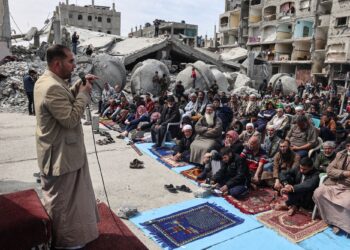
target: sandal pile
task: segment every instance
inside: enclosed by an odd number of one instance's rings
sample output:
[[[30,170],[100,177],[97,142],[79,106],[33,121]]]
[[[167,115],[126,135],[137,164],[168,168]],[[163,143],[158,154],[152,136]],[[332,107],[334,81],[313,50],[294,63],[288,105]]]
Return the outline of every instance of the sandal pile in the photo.
[[[102,140],[100,139],[95,142],[99,145],[106,145],[111,143],[115,143],[115,141],[112,137],[109,132],[105,131],[101,131],[98,133],[102,136],[103,136],[107,137]]]
[[[177,193],[179,191],[190,193],[192,192],[190,188],[185,185],[178,186],[174,187],[173,184],[165,184],[164,187],[166,189],[170,192],[173,193]]]

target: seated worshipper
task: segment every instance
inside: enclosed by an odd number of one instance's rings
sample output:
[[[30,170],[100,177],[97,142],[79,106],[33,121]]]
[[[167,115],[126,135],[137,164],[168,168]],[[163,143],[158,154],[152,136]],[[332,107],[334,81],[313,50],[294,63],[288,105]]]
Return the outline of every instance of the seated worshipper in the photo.
[[[327,141],[322,144],[323,149],[324,150],[317,154],[317,155],[315,159],[314,166],[320,173],[326,173],[328,165],[333,161],[336,156],[335,147],[335,143],[332,141]]]
[[[243,124],[237,119],[233,119],[233,120],[228,129],[229,130],[233,130],[237,132],[239,136],[242,132],[243,132],[244,128]]]
[[[285,104],[284,107],[284,113],[287,115],[295,116],[293,115],[295,115],[295,111],[291,104]]]
[[[125,120],[124,124],[126,125],[125,130],[121,133],[121,137],[125,137],[128,136],[129,132],[137,128],[140,122],[149,122],[149,116],[146,108],[142,105],[138,106],[140,107],[137,107],[136,113],[129,114],[128,118]]]
[[[337,153],[345,149],[346,149],[346,141],[349,135],[346,131],[342,126],[338,126],[336,132],[336,142],[335,140],[337,147],[336,145],[335,152]]]
[[[114,94],[114,89],[108,83],[104,83],[104,88],[102,92],[101,99],[99,102],[98,111],[96,114],[103,114],[103,113],[105,110],[110,104],[110,99],[112,99]]]
[[[266,152],[267,162],[264,166],[264,171],[271,172],[272,172],[273,168],[274,157],[278,151],[279,149],[279,144],[281,140],[281,138],[277,136],[276,131],[273,125],[267,125],[267,129],[266,134],[263,145],[262,146],[263,150]]]
[[[327,112],[323,114],[320,121],[320,135],[319,133],[320,139],[321,137],[323,141],[335,141],[336,130],[337,126],[336,123],[333,118],[332,114]]]
[[[145,106],[148,113],[149,114],[151,114],[153,111],[155,105],[153,99],[152,101],[151,95],[150,93],[146,93],[145,96]]]
[[[306,116],[306,117],[311,123],[311,115],[307,113],[304,111],[304,107],[302,106],[296,106],[295,109],[295,114],[292,119],[291,123],[294,124],[296,123],[297,119],[297,117],[302,115]]]
[[[278,107],[280,108],[277,108],[277,112],[274,116],[267,124],[268,125],[273,125],[276,131],[282,131],[279,133],[283,134],[287,131],[286,130],[289,126],[290,119],[289,118],[284,112],[282,107]]]
[[[122,90],[122,86],[120,84],[116,84],[114,88],[114,91],[113,100],[114,98],[117,102],[121,100],[121,96],[125,96],[124,92]]]
[[[183,115],[190,116],[191,118],[192,114],[194,114],[195,113],[194,108],[195,104],[197,100],[197,95],[195,93],[191,93],[190,95],[189,93],[189,101],[185,107],[184,110],[185,114]]]
[[[254,122],[255,127],[256,127],[258,132],[263,133],[265,130],[267,124],[272,118],[276,113],[272,101],[268,101],[265,106],[265,110],[261,110],[258,114],[258,118],[256,122]]]
[[[203,168],[201,173],[198,175],[196,179],[201,181],[202,180],[206,180],[206,183],[210,183],[210,179],[221,169],[222,161],[221,156],[218,151],[214,150],[205,153],[202,163],[203,161],[204,168]]]
[[[216,116],[220,118],[222,122],[223,130],[224,131],[226,131],[227,128],[232,121],[233,115],[233,114],[230,108],[226,106],[222,106],[221,104],[221,100],[218,98],[214,98],[213,105],[215,112]]]
[[[177,102],[180,102],[181,97],[184,97],[186,100],[186,96],[184,95],[185,89],[183,85],[182,86],[182,81],[177,81],[177,82],[174,89],[174,94],[177,99]]]
[[[112,120],[116,122],[123,122],[123,121],[126,117],[128,113],[129,103],[124,95],[123,94],[120,98],[120,102],[117,108],[113,113],[111,116]]]
[[[116,111],[119,105],[114,98],[110,102],[109,106],[105,109],[102,115],[102,118],[109,118],[107,119],[111,118],[112,114]]]
[[[300,160],[300,167],[292,168],[286,171],[285,178],[280,181],[287,184],[280,190],[281,194],[288,194],[288,200],[283,204],[279,204],[275,206],[275,210],[288,210],[288,215],[292,216],[301,206],[305,209],[312,209],[314,205],[312,198],[314,190],[318,187],[319,183],[319,172],[313,167],[313,163],[311,159],[307,157],[305,157]]]
[[[250,174],[245,161],[238,156],[237,154],[233,154],[230,148],[222,148],[220,152],[222,159],[222,165],[220,169],[212,178],[212,184],[216,184],[218,189],[224,194],[228,194],[236,198],[242,198],[249,193]]]
[[[233,114],[233,115],[235,118],[238,114],[240,106],[241,105],[240,102],[235,94],[231,94],[230,101],[229,99],[228,107],[232,110]]]
[[[242,141],[244,146],[247,145],[248,142],[250,138],[254,136],[258,137],[259,140],[261,140],[261,136],[260,132],[256,131],[253,123],[249,123],[247,124],[246,125],[246,130],[243,131],[239,136],[240,141]]]
[[[198,95],[195,105],[194,103],[193,111],[191,115],[192,115],[192,119],[193,121],[197,121],[201,118],[204,113],[206,109],[206,107],[208,103],[208,101],[204,92],[205,91],[200,91],[199,90]]]
[[[193,141],[194,141],[195,135],[192,126],[188,124],[187,124],[183,126],[182,131],[183,135],[181,139],[178,142],[174,149],[173,159],[176,161],[182,161],[189,162],[190,156],[190,147]]]
[[[205,115],[199,119],[195,126],[196,137],[194,141],[191,145],[191,151],[190,162],[198,164],[202,164],[203,157],[206,152],[208,148],[215,148],[219,147],[222,131],[222,122],[220,118],[216,117],[212,104],[207,104]]]
[[[328,177],[321,186],[316,189],[314,193],[313,200],[314,200],[322,219],[329,225],[333,226],[333,233],[339,233],[340,229],[345,231],[348,235],[350,233],[350,162],[350,137],[346,141],[346,149],[338,153],[333,161],[328,165],[327,172]]]
[[[299,115],[301,116],[297,116],[296,124],[292,125],[292,126],[286,137],[286,139],[290,141],[291,145],[291,149],[303,158],[303,157],[307,156],[309,150],[315,147],[318,143],[316,129],[310,123],[310,122],[305,115]]]
[[[263,165],[267,162],[266,158],[266,154],[264,150],[261,148],[260,144],[260,140],[258,137],[254,136],[249,139],[248,143],[245,147],[240,156],[246,163],[252,177],[252,186],[255,190],[257,184],[259,184],[261,179],[261,175],[263,171]]]
[[[253,94],[252,93],[249,97],[249,101],[242,104],[242,105],[239,111],[239,116],[241,119],[244,125],[250,121],[252,116],[256,116],[259,112],[259,108],[257,102],[257,97]]]
[[[316,119],[320,119],[320,116],[318,110],[317,111],[317,106],[314,104],[313,103],[310,107],[309,113],[311,117],[312,118]]]
[[[224,141],[224,147],[228,147],[231,148],[231,149],[234,154],[238,154],[238,155],[243,151],[244,147],[242,143],[239,139],[239,136],[237,132],[233,130],[229,130],[226,134]]]
[[[168,96],[167,101],[167,103],[163,109],[160,120],[155,124],[151,127],[152,140],[155,144],[154,147],[161,147],[167,128],[168,123],[176,123],[180,121],[180,114],[178,109],[175,103],[175,100],[173,96]],[[174,126],[169,127],[170,132],[173,138],[179,128]]]
[[[295,167],[295,168],[299,166],[300,156],[299,156],[293,152],[290,148],[290,142],[287,140],[281,140],[279,144],[279,150],[274,157],[273,174],[273,178],[275,179],[274,188],[275,190],[280,191],[283,187],[285,183],[282,183],[281,180],[284,180],[286,171],[290,169]]]

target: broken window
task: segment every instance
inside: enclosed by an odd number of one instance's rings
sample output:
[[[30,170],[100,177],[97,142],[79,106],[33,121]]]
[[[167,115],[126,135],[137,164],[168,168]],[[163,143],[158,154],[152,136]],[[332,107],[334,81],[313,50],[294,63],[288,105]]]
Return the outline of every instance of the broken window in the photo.
[[[102,22],[102,17],[98,17],[98,22]]]
[[[83,18],[83,17],[80,13],[78,16],[78,20],[82,20]]]
[[[107,34],[111,34],[111,31],[107,31]]]
[[[310,31],[309,27],[305,26],[303,28],[303,37],[308,37],[309,35],[309,31]]]
[[[70,20],[71,19],[73,18],[73,14],[70,13],[69,16]]]
[[[347,24],[347,17],[338,17],[340,18],[336,18],[336,24],[337,28],[339,26],[346,26]]]
[[[107,18],[107,23],[111,23],[111,18]]]
[[[301,1],[300,2],[300,10],[302,10],[306,9],[310,10],[310,0],[303,0]]]
[[[92,21],[92,16],[88,16],[88,21]]]

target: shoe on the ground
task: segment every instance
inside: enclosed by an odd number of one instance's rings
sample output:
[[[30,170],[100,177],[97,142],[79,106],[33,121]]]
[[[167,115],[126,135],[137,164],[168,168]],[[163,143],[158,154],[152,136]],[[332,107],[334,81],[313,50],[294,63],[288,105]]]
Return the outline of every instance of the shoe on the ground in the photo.
[[[177,190],[185,192],[190,193],[192,192],[190,188],[185,185],[180,185],[182,186],[176,186],[176,188]]]
[[[176,188],[171,184],[167,185],[166,183],[164,186],[165,190],[166,188],[169,192],[173,193],[177,193],[178,192]]]
[[[40,178],[40,172],[35,172],[37,173],[33,173],[33,176],[37,178]]]

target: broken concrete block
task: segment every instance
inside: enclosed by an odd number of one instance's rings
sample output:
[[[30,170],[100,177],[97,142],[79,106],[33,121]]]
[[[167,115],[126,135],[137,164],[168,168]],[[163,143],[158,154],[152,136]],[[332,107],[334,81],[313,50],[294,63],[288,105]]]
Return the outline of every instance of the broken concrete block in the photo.
[[[210,68],[210,66],[201,61],[197,61],[193,64],[187,64],[185,69],[180,72],[177,76],[176,81],[182,81],[182,83],[186,91],[186,93],[193,92],[193,79],[191,78],[192,68],[195,68],[196,74],[195,88],[197,88],[201,90],[208,90],[214,82],[215,78],[215,77]]]
[[[153,95],[159,95],[160,86],[152,82],[156,71],[158,71],[158,75],[161,80],[165,73],[169,78],[169,71],[167,66],[163,62],[153,59],[149,59],[135,65],[131,74],[131,92],[139,95],[144,93],[149,92]]]
[[[269,81],[269,84],[272,84],[274,90],[277,82],[281,79],[283,88],[283,93],[284,95],[288,95],[292,93],[297,93],[297,86],[296,79],[290,76],[290,74],[283,73],[279,73],[272,76]]]

